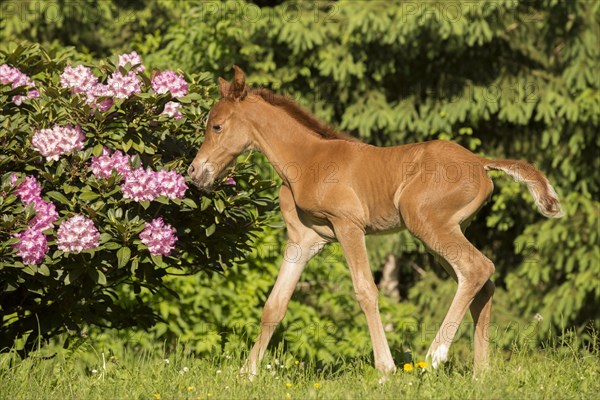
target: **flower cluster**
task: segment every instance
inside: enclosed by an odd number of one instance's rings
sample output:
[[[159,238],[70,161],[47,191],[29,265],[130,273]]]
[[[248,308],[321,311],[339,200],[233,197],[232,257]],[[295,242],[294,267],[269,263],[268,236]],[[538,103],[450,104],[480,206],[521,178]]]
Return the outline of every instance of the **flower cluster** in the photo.
[[[29,204],[41,196],[41,186],[35,177],[31,176],[27,176],[21,184],[16,188],[16,192],[18,196],[25,204]],[[14,185],[18,179],[17,175],[13,174],[11,178],[11,183]]]
[[[39,230],[32,227],[23,232],[15,235],[19,240],[19,242],[13,246],[17,249],[17,253],[22,259],[25,264],[39,264],[44,258],[48,250],[47,240],[45,235]]]
[[[156,218],[150,223],[145,222],[145,228],[139,235],[141,240],[148,248],[152,255],[169,255],[174,246],[175,242],[179,239],[175,235],[175,230],[171,225],[167,224],[160,218]]]
[[[166,103],[163,111],[160,115],[167,115],[177,120],[182,118],[183,116],[180,110],[181,104],[176,102],[171,101]]]
[[[139,54],[135,52],[118,55],[117,69],[111,74],[103,77],[96,76],[90,67],[82,65],[66,66],[60,76],[60,86],[77,95],[94,109],[104,113],[111,109],[116,99],[124,99],[148,89],[139,75],[147,71]],[[121,189],[124,198],[136,201],[151,201],[160,196],[172,199],[184,198],[187,187],[184,177],[175,171],[155,171],[150,168],[132,169],[132,156],[105,148],[100,156],[91,158],[90,168],[93,175],[101,179],[110,178],[115,171],[121,178]],[[41,198],[42,187],[34,177],[28,175],[15,189],[17,196],[36,211],[26,230],[16,235],[19,241],[13,246],[25,263],[33,264],[41,263],[49,249],[47,235],[59,218],[55,205]],[[86,138],[79,125],[55,125],[50,128],[36,130],[31,139],[31,146],[47,160],[58,161],[61,155],[83,149]],[[80,213],[61,223],[56,234],[56,244],[60,251],[78,253],[99,246],[100,234],[93,221]],[[140,234],[141,240],[153,255],[169,255],[178,239],[172,226],[157,218],[148,223]],[[151,86],[156,94],[170,94],[174,100],[188,94],[188,84],[182,74],[167,70],[152,77]],[[12,89],[26,86],[30,89],[26,96],[14,96],[12,100],[19,104],[26,98],[39,97],[39,92],[34,89],[36,83],[16,68],[3,64],[0,68],[0,83],[11,85]],[[175,119],[182,119],[181,104],[177,101],[168,101],[161,113]],[[18,179],[15,174],[11,179],[15,186]],[[232,179],[227,183],[235,184]]]
[[[188,87],[187,83],[182,75],[170,70],[165,71],[157,74],[152,80],[151,85],[155,92],[159,94],[163,94],[169,92],[171,93],[172,97],[177,98],[182,97],[186,95],[188,91]]]
[[[79,65],[75,67],[66,66],[60,78],[61,86],[66,88],[70,88],[72,93],[85,95],[85,101],[89,104],[103,112],[107,111],[112,106],[113,102],[112,97],[113,93],[110,87],[98,82],[98,78],[93,74],[90,68]]]
[[[145,71],[145,67],[142,63],[141,56],[135,51],[130,52],[132,53],[119,55],[118,66],[121,67],[126,67],[128,63],[131,67],[136,66],[131,70],[137,73],[142,73]]]
[[[91,69],[82,65],[75,66],[77,67],[66,66],[60,77],[61,86],[67,88],[71,88],[73,93],[86,93],[91,90],[94,86],[98,84],[98,78],[93,73]]]
[[[130,162],[132,157],[122,153],[121,151],[116,151],[111,156],[110,149],[104,148],[101,156],[96,157],[92,157],[91,166],[93,175],[99,178],[109,178],[111,175],[113,170],[125,177],[131,170]]]
[[[108,79],[107,83],[109,88],[112,92],[113,96],[120,99],[128,99],[131,95],[141,93],[141,82],[138,77],[135,71],[130,71],[124,75],[119,71],[115,71]]]
[[[138,202],[147,200],[150,201],[154,200],[158,195],[158,189],[156,181],[154,178],[154,172],[150,169],[145,170],[142,168],[137,168],[139,169],[132,170],[125,178],[121,188],[124,198],[131,199]]]
[[[60,155],[77,150],[83,149],[83,142],[85,138],[79,126],[74,127],[70,125],[62,126],[56,125],[51,129],[43,129],[35,132],[32,138],[32,146],[45,157],[49,160],[58,160]]]
[[[5,84],[10,84],[12,89],[25,86],[31,87],[35,87],[35,82],[30,79],[27,75],[21,72],[18,68],[12,67],[6,64],[2,64],[0,67],[0,83]],[[39,90],[33,89],[28,91],[25,95],[14,95],[12,100],[16,105],[20,105],[24,100],[39,97]]]
[[[139,168],[127,174],[121,187],[124,198],[131,199],[135,201],[152,201],[157,197],[161,195],[171,199],[179,198],[183,198],[187,189],[184,177],[175,171],[154,171],[149,168],[145,169]]]
[[[92,220],[85,217],[82,215],[78,214],[62,223],[58,230],[57,239],[58,248],[64,252],[80,253],[82,251],[96,248],[99,244],[100,235]]]
[[[17,195],[25,205],[33,204],[36,213],[35,217],[29,222],[29,228],[25,231],[15,235],[20,241],[13,246],[17,249],[17,254],[22,258],[24,263],[29,264],[37,264],[42,261],[48,249],[46,236],[42,232],[53,227],[53,223],[59,218],[54,203],[44,201],[41,197],[41,186],[34,176],[27,176],[22,183],[17,186],[16,191]],[[14,186],[19,178],[14,173],[11,177],[11,182]]]
[[[58,214],[55,205],[51,202],[47,202],[40,198],[37,198],[33,200],[34,209],[36,212],[35,216],[30,223],[31,223],[32,228],[42,231],[49,229],[53,227],[53,223],[58,219]]]
[[[52,202],[47,202],[41,198],[41,186],[34,176],[27,176],[23,182],[16,188],[16,193],[23,203],[27,205],[32,204],[37,215],[30,221],[30,228],[31,228],[41,231],[51,228],[58,217],[55,206]],[[11,178],[12,184],[15,184],[18,178],[15,174]]]
[[[90,68],[80,65],[75,67],[66,66],[60,78],[61,86],[65,88],[70,88],[72,93],[83,95],[86,103],[102,112],[108,111],[114,105],[114,99],[126,99],[135,94],[142,93],[142,81],[137,75],[146,71],[139,54],[134,51],[130,53],[119,55],[118,66],[123,68],[114,71],[107,79],[105,84],[101,83],[98,78],[92,72]],[[163,94],[169,92],[174,98],[185,96],[188,91],[188,85],[183,76],[168,70],[156,75],[152,81],[152,86],[156,93]],[[175,102],[168,102],[162,113],[176,119],[182,118],[182,114],[178,109],[182,104]],[[128,65],[130,69],[126,73],[125,71]]]

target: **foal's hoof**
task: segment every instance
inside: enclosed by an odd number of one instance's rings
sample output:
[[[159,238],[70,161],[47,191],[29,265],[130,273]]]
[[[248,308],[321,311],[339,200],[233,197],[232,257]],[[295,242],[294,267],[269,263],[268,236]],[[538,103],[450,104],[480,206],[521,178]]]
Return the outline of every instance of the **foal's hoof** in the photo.
[[[427,354],[426,359],[430,359],[432,367],[435,369],[439,368],[443,363],[447,361],[449,347],[445,344],[441,344],[433,351],[430,349]]]
[[[247,366],[243,366],[240,370],[240,375],[246,375],[248,380],[252,382],[256,378],[257,374],[257,372],[255,371],[251,371]]]
[[[393,364],[385,366],[378,366],[377,368],[382,374],[382,375],[378,381],[379,384],[383,384],[388,380],[390,376],[396,372],[397,370],[396,366]]]

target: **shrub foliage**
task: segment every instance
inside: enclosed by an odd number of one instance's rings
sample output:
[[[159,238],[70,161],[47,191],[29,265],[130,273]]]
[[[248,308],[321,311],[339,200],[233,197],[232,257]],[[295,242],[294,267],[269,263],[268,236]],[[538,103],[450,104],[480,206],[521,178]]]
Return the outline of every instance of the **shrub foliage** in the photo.
[[[189,88],[175,98],[169,90],[161,94],[154,90],[150,71],[136,72],[137,66],[111,59],[92,65],[90,69],[101,85],[119,75],[138,79],[139,90],[121,98],[109,94],[90,102],[85,94],[64,84],[69,52],[49,54],[37,46],[25,47],[18,46],[1,51],[0,63],[17,69],[32,79],[40,96],[16,104],[13,96],[26,94],[31,88],[2,84],[0,95],[1,156],[2,186],[0,197],[0,309],[1,313],[0,348],[7,350],[16,338],[22,339],[19,349],[27,351],[39,336],[45,339],[64,332],[79,334],[87,324],[108,327],[151,326],[160,316],[139,296],[132,302],[119,302],[122,292],[140,293],[143,287],[153,293],[162,288],[164,278],[171,274],[190,274],[208,270],[219,271],[250,250],[250,240],[259,230],[272,203],[260,193],[271,184],[259,180],[247,165],[240,164],[232,176],[237,183],[223,181],[212,194],[201,193],[191,185],[186,185],[182,176],[202,140],[203,124],[211,99],[210,75],[202,74],[180,74]],[[24,233],[36,229],[43,232],[37,237],[43,244],[28,240]],[[126,173],[118,170],[115,154],[124,153]],[[181,104],[173,117],[163,112],[170,102]],[[61,127],[78,127],[81,136],[75,139]],[[54,210],[46,211],[30,200],[31,195],[42,199],[37,201]],[[41,132],[49,135],[41,146],[33,138]],[[104,175],[92,167],[104,159]],[[110,100],[108,108],[101,109],[96,102]],[[74,215],[89,222],[78,227]],[[35,223],[41,216],[50,221],[41,226]],[[31,193],[35,180],[39,185],[37,194]],[[117,83],[112,92],[122,89],[125,83]],[[42,256],[23,256],[36,251]],[[67,146],[69,139],[80,144]],[[47,157],[51,149],[57,155]]]

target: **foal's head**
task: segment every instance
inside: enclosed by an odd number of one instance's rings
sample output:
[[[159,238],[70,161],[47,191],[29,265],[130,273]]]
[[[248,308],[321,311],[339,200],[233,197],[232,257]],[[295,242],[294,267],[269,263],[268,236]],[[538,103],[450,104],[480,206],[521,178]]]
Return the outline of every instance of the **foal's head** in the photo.
[[[215,104],[209,114],[204,141],[189,168],[188,173],[193,182],[200,188],[210,188],[215,180],[222,175],[235,158],[250,147],[252,143],[252,125],[248,124],[243,111],[243,100],[248,94],[248,89],[245,83],[245,74],[239,67],[234,66],[235,72],[233,82],[230,83],[219,77],[219,81],[221,98]]]

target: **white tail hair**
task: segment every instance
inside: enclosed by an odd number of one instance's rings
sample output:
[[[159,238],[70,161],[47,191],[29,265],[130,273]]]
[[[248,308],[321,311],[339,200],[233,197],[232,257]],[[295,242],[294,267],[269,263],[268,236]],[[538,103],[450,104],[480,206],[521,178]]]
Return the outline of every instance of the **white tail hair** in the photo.
[[[524,161],[516,160],[484,160],[484,168],[487,170],[500,170],[508,174],[518,182],[522,182],[526,183],[530,191],[539,210],[544,216],[552,218],[558,218],[563,217],[564,213],[561,207],[557,193],[546,177],[532,165]]]

